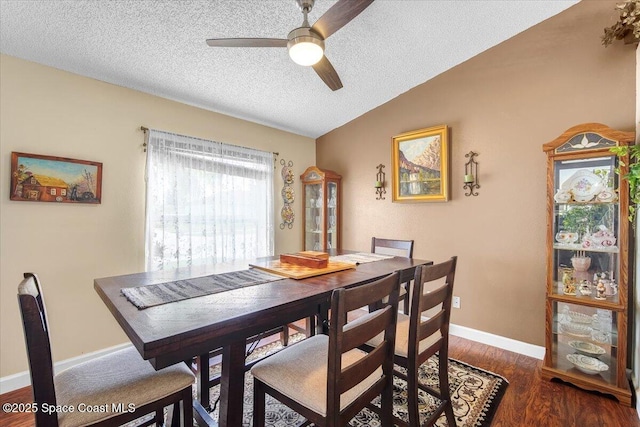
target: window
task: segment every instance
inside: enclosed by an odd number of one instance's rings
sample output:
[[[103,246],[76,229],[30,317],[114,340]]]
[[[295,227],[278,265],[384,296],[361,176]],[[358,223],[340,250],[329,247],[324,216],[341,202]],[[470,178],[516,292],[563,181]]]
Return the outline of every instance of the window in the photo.
[[[153,130],[149,130],[147,148],[146,223],[146,267],[148,271],[196,265],[252,259],[257,257],[273,255],[274,247],[273,181],[274,177],[274,161],[272,153]]]

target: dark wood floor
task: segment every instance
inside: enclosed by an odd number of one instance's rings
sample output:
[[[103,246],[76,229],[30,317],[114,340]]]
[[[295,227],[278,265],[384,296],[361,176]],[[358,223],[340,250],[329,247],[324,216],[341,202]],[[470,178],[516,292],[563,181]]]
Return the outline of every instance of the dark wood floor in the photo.
[[[508,379],[510,384],[495,416],[492,427],[533,426],[552,427],[640,427],[640,421],[635,409],[618,404],[615,399],[604,397],[600,394],[584,391],[563,383],[543,381],[540,375],[541,361],[514,353],[456,337],[450,337],[450,357],[498,374]],[[8,414],[0,411],[0,427],[33,427],[35,423],[32,414]],[[31,402],[31,391],[28,387],[13,392],[0,395],[0,403]]]

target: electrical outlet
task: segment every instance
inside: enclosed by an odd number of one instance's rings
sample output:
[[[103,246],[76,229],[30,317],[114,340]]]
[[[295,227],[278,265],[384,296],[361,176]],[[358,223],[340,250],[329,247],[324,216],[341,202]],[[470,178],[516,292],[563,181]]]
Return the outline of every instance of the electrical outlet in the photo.
[[[452,303],[452,307],[455,308],[459,309],[461,305],[461,300],[459,296],[453,296]]]

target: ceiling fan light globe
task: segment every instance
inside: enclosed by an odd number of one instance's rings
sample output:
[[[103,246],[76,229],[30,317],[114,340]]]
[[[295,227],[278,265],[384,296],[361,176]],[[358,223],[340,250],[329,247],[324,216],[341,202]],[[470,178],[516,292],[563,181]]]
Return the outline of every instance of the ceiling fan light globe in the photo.
[[[310,66],[319,62],[323,55],[323,48],[316,44],[311,42],[300,42],[292,45],[289,49],[289,54],[292,60],[298,64],[304,66]]]
[[[305,26],[291,31],[288,38],[288,44],[289,54],[292,60],[298,64],[304,66],[310,66],[315,64],[322,59],[324,52],[324,40],[315,33]]]

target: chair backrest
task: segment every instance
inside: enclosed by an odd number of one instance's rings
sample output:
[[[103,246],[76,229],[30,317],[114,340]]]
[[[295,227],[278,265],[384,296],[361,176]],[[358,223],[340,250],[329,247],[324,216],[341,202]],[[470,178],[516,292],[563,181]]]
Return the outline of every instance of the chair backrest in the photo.
[[[24,278],[18,287],[18,298],[23,324],[26,345],[29,362],[32,390],[35,403],[41,408],[45,405],[56,406],[56,400],[54,382],[54,375],[47,316],[40,284],[36,275],[32,273],[25,273]],[[56,411],[44,411],[40,410],[35,413],[37,427],[48,426],[58,426],[58,421]]]
[[[365,285],[358,286],[350,289],[338,289],[333,291],[331,299],[331,316],[329,332],[329,344],[327,404],[327,420],[333,419],[333,425],[344,425],[352,418],[368,403],[382,393],[387,385],[391,394],[393,371],[393,358],[395,341],[399,287],[399,273],[396,272],[384,278]],[[381,367],[383,375],[373,385],[340,414],[340,396],[366,379]],[[343,354],[361,346],[370,339],[384,332],[384,339],[375,349],[347,367],[342,368]],[[347,325],[347,313],[379,301],[386,298],[388,302],[381,305],[379,309],[365,315]]]
[[[413,258],[413,252],[414,240],[402,240],[388,239],[372,237],[371,246],[371,252],[380,254],[398,256],[408,258]]]
[[[452,298],[457,257],[455,256],[449,260],[436,265],[418,266],[415,273],[410,319],[408,351],[408,357],[411,361],[415,357],[416,366],[420,365],[437,351],[447,351]],[[420,342],[438,332],[440,336],[436,339],[426,348],[420,349]],[[443,278],[445,283],[436,288],[425,291],[425,287],[431,285]],[[428,317],[422,317],[424,311],[440,307],[436,313]]]

